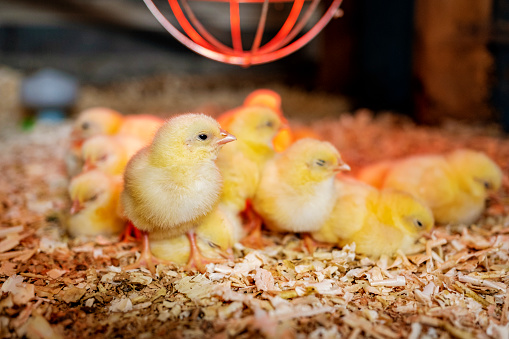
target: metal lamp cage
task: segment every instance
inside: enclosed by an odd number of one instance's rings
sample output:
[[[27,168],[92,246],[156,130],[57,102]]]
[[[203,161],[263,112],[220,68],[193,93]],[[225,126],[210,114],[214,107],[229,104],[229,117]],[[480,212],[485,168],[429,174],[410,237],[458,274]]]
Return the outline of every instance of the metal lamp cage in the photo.
[[[207,30],[198,19],[187,0],[168,0],[172,12],[181,29],[176,28],[161,12],[152,0],[144,0],[146,5],[163,27],[179,41],[193,51],[206,57],[224,63],[247,66],[271,62],[286,56],[300,49],[316,36],[327,24],[332,18],[341,15],[340,6],[343,0],[332,0],[325,11],[311,28],[307,29],[319,5],[321,0],[196,0],[203,1],[229,3],[229,10],[231,37],[231,46],[222,43]],[[261,12],[251,48],[246,51],[243,47],[241,28],[241,21],[240,8],[241,4],[260,4]],[[266,26],[269,3],[285,3],[293,2],[288,16],[276,34],[263,45],[262,40]],[[310,2],[304,11],[304,1]]]

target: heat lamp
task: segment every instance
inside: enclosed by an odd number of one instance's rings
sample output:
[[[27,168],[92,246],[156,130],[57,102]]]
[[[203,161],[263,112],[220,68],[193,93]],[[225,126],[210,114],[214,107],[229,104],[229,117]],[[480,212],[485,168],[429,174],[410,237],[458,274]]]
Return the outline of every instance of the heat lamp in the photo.
[[[221,41],[207,30],[198,18],[187,0],[168,0],[171,11],[179,25],[180,29],[173,25],[161,12],[152,0],[144,0],[145,3],[162,26],[178,40],[193,51],[206,57],[224,63],[247,66],[271,62],[286,56],[298,50],[311,41],[327,24],[332,18],[341,15],[340,6],[343,0],[332,0],[314,23],[310,21],[319,9],[320,0],[190,0],[223,3],[229,3],[229,10],[231,37],[231,46]],[[247,4],[261,6],[261,13],[250,49],[245,49],[243,45],[241,27],[241,5]],[[262,43],[266,26],[269,4],[288,3],[293,3],[286,19],[277,32],[266,42]],[[305,1],[309,2],[305,7]]]

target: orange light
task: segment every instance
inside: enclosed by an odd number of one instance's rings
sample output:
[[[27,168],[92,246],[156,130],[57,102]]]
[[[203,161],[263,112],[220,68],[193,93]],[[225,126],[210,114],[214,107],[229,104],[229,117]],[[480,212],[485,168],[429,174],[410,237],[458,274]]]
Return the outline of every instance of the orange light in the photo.
[[[186,0],[168,0],[171,9],[182,30],[181,31],[171,24],[155,5],[152,0],[143,0],[148,8],[165,29],[184,45],[197,53],[214,60],[226,63],[246,66],[271,62],[286,56],[301,48],[316,36],[338,12],[342,0],[333,0],[327,10],[311,29],[296,38],[303,30],[321,0],[312,0],[305,13],[301,15],[305,0],[201,0],[213,2],[230,2],[230,25],[232,40],[232,46],[227,46],[220,42],[204,28],[191,9]],[[240,7],[241,3],[260,3],[263,7],[253,43],[250,50],[244,50],[242,45]],[[260,45],[262,39],[268,12],[268,4],[277,2],[293,2],[293,6],[286,20],[275,36],[264,45]]]

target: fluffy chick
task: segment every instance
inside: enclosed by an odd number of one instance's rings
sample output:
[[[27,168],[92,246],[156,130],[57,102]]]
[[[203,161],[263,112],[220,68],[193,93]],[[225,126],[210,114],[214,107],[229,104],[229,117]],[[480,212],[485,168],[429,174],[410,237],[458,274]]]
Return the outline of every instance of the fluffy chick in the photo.
[[[262,173],[260,183],[253,200],[253,208],[262,218],[269,229],[281,232],[310,232],[318,230],[325,222],[329,216],[334,205],[336,194],[334,184],[334,177],[340,171],[351,169],[342,159],[336,148],[331,143],[306,138],[298,141],[293,144],[285,151],[267,163]]]
[[[84,110],[80,113],[74,124],[71,137],[76,142],[81,142],[95,135],[111,135],[116,134],[119,130],[123,121],[123,117],[121,113],[111,109],[103,107],[95,107]]]
[[[122,124],[119,129],[118,132],[119,135],[125,135],[135,137],[141,140],[147,144],[151,143],[154,136],[158,130],[164,122],[164,120],[158,117],[152,115],[145,114],[141,115],[129,115],[124,118]]]
[[[266,162],[274,156],[275,152],[272,145],[272,140],[277,133],[281,125],[281,121],[279,116],[272,108],[257,106],[248,106],[238,111],[234,119],[230,122],[230,126],[229,130],[238,138],[237,142],[226,148],[220,153],[217,163],[223,176],[224,182],[221,201],[235,211],[240,212],[246,207],[246,201],[253,198],[259,182],[261,171]]]
[[[459,149],[444,155],[429,155],[415,156],[390,162],[384,162],[367,167],[360,172],[359,179],[378,187],[388,187],[408,191],[422,199],[432,210],[437,222],[442,224],[453,223],[459,223],[470,224],[479,218],[485,207],[485,202],[489,194],[496,191],[500,188],[502,179],[502,172],[499,166],[484,153],[466,149]]]
[[[317,231],[310,235],[318,241],[340,244],[342,246],[349,244],[356,243],[356,252],[374,257],[378,257],[384,254],[391,255],[400,250],[406,253],[412,248],[418,238],[433,227],[434,221],[431,210],[421,201],[409,193],[390,189],[379,190],[363,183],[349,179],[342,179],[335,182],[337,197],[333,210],[325,224]]]
[[[137,153],[127,165],[124,176],[124,188],[121,199],[125,215],[138,229],[149,233],[152,240],[176,237],[186,233],[197,227],[205,216],[212,211],[219,198],[222,184],[221,175],[215,163],[219,150],[224,144],[235,140],[234,136],[222,130],[215,120],[202,114],[185,114],[170,119],[159,129],[151,144]]]
[[[82,158],[84,162],[83,171],[87,171],[96,168],[105,173],[112,175],[122,175],[127,164],[133,155],[146,145],[145,142],[137,138],[125,135],[116,135],[112,136],[106,135],[99,135],[91,138],[84,142],[82,146]]]
[[[71,216],[69,220],[68,231],[70,235],[74,237],[83,236],[109,235],[120,233],[123,230],[125,223],[119,214],[119,198],[122,187],[122,181],[115,177],[107,175],[98,170],[92,170],[74,177],[71,181],[69,188],[69,194],[72,201]]]

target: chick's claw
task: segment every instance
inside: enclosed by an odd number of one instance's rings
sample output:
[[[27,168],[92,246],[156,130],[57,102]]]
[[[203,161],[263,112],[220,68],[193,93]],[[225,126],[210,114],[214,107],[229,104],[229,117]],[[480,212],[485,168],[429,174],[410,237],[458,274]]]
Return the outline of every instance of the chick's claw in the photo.
[[[148,234],[147,232],[141,232],[142,240],[142,245],[141,254],[139,258],[135,263],[128,265],[123,268],[125,271],[130,270],[137,269],[141,267],[145,267],[154,275],[156,271],[156,264],[172,264],[171,262],[159,259],[152,255],[150,248]]]
[[[138,229],[129,221],[126,226],[120,237],[119,241],[123,243],[128,243],[140,240],[143,236],[142,233],[143,232]]]
[[[190,243],[190,252],[189,259],[187,264],[184,268],[184,270],[189,271],[193,271],[197,270],[203,273],[206,271],[206,265],[210,263],[223,263],[228,259],[222,259],[208,258],[203,256],[200,251],[197,245],[196,240],[196,235],[192,230],[186,233]]]
[[[245,238],[241,240],[241,244],[247,247],[255,249],[262,249],[268,246],[272,246],[275,244],[271,241],[263,238],[262,233],[262,221],[260,217],[256,213],[252,212],[253,213],[248,213],[251,215],[250,219],[251,219],[246,227],[249,233]]]

